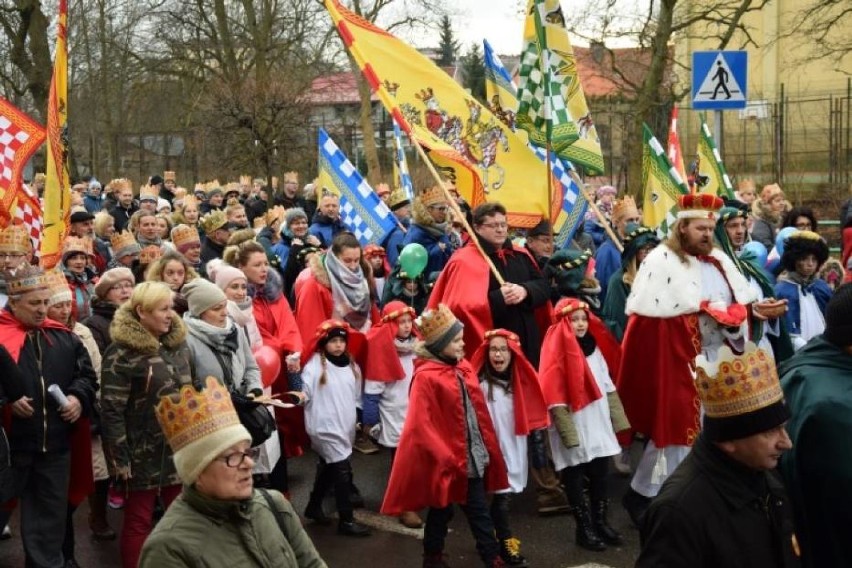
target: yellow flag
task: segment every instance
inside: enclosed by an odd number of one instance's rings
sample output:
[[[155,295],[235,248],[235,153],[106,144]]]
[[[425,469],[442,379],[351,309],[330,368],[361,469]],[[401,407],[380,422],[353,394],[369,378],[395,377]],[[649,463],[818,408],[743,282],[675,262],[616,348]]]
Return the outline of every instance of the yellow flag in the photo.
[[[698,170],[696,180],[700,193],[706,193],[730,198],[734,197],[733,187],[704,116],[702,112],[700,134],[698,144]]]
[[[325,0],[325,4],[347,49],[388,111],[413,140],[425,147],[440,173],[453,180],[461,195],[473,206],[485,201],[499,201],[507,208],[509,224],[518,227],[533,227],[551,210],[560,212],[562,196],[553,191],[553,207],[548,207],[547,173],[541,162],[519,137],[487,108],[479,103],[448,75],[418,51],[387,32],[344,8],[335,0]]]
[[[41,243],[41,265],[46,268],[52,268],[60,261],[63,242],[68,232],[70,217],[70,183],[67,165],[67,142],[66,137],[67,109],[67,0],[60,0],[58,25],[54,67],[49,96],[47,128],[47,153],[43,211],[44,221],[43,237]]]
[[[676,168],[672,166],[662,146],[653,134],[646,123],[643,127],[643,169],[642,173],[644,194],[643,211],[643,225],[650,228],[656,228],[660,234],[667,234],[669,226],[673,223],[679,195],[688,193],[688,189]]]

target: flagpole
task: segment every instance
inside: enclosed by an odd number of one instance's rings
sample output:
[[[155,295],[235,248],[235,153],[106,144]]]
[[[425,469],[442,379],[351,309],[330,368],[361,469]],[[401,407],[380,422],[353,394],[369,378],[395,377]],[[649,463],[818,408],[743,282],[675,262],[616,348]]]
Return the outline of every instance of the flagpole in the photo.
[[[587,191],[582,181],[573,169],[569,169],[568,171],[573,180],[583,194],[589,206],[595,214],[600,223],[620,253],[625,249],[612,229],[609,222],[599,209]]]
[[[470,241],[473,242],[477,249],[480,253],[500,286],[505,285],[505,280],[497,270],[490,257],[486,254],[473,230],[467,221],[466,217],[460,209],[441,178],[416,136],[409,132],[409,137],[429,171],[441,189],[455,217],[461,222],[465,229],[471,237]]]

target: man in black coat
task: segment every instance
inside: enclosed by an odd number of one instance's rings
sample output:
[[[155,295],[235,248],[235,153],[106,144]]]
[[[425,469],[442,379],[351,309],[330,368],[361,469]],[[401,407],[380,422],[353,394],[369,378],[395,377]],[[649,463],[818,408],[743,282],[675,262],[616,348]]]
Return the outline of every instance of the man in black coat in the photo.
[[[641,530],[642,551],[635,567],[743,568],[800,567],[799,548],[794,531],[792,507],[780,478],[775,470],[781,455],[793,446],[784,426],[790,416],[771,356],[749,342],[744,354],[736,356],[726,347],[720,350],[718,360],[710,364],[701,355],[696,359],[697,369],[696,387],[705,411],[703,427],[690,453],[666,481],[645,515]]]

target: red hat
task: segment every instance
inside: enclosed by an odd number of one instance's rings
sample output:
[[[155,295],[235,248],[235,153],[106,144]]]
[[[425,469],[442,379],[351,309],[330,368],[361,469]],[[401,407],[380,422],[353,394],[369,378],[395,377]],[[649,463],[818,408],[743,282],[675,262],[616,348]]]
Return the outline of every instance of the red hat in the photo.
[[[301,365],[304,366],[316,352],[320,350],[324,344],[329,338],[343,334],[347,340],[347,349],[352,357],[356,359],[362,354],[363,351],[365,336],[359,332],[355,330],[347,323],[341,320],[329,319],[321,323],[317,328],[315,335],[309,339],[301,356]]]
[[[711,194],[701,193],[692,193],[679,196],[678,202],[679,208],[677,215],[678,219],[690,218],[716,220],[718,211],[724,206],[724,201],[719,197]]]
[[[379,323],[373,326],[366,335],[366,343],[364,367],[364,375],[366,379],[384,382],[389,382],[403,379],[406,375],[398,357],[389,356],[388,353],[395,353],[394,341],[398,331],[397,319],[406,314],[410,315],[413,320],[416,316],[415,309],[397,300],[387,303],[382,311],[382,317]],[[417,334],[416,330],[412,326],[412,333]]]
[[[537,373],[522,351],[518,335],[505,329],[485,331],[483,342],[478,348],[470,360],[471,366],[479,374],[488,362],[488,351],[492,338],[503,337],[512,353],[512,391],[514,400],[515,430],[516,435],[527,436],[531,431],[547,427],[549,423],[549,417],[546,403],[539,384]]]

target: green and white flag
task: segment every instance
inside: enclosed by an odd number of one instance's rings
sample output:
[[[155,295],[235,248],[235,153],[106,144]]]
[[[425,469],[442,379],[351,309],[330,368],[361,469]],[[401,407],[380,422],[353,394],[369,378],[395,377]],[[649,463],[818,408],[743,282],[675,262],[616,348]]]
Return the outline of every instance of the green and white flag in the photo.
[[[664,236],[668,233],[669,228],[675,220],[678,207],[678,197],[689,192],[688,188],[677,169],[670,162],[663,147],[656,138],[647,124],[643,124],[643,160],[642,179],[644,195],[643,214],[643,225],[652,228],[656,228],[659,235]]]
[[[698,172],[700,176],[696,176],[696,180],[700,179],[704,182],[697,190],[701,193],[706,193],[731,198],[735,197],[732,184],[723,164],[722,159],[705,119],[703,112],[700,116],[701,120],[701,130],[698,145]]]

